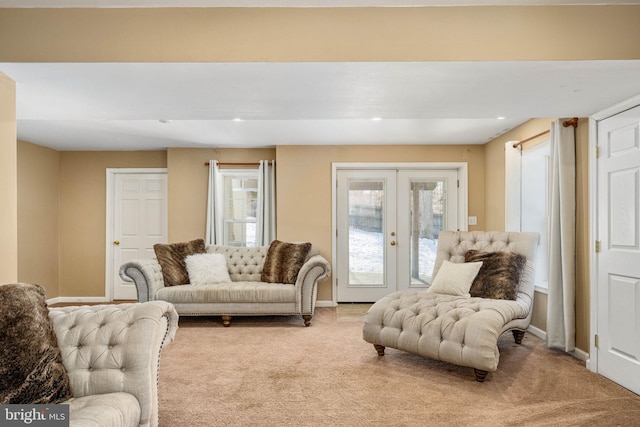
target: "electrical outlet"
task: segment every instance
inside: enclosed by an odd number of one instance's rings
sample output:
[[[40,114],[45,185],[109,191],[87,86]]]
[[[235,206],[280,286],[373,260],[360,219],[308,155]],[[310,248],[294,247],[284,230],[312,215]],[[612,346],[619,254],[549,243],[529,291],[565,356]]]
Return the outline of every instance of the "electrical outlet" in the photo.
[[[477,225],[477,216],[469,216],[468,219],[468,225]]]

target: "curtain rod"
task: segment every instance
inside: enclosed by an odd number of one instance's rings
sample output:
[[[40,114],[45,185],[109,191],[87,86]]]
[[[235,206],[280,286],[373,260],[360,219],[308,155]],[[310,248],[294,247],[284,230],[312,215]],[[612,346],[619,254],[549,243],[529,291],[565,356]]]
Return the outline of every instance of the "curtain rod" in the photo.
[[[218,166],[258,166],[261,164],[258,162],[218,162]],[[209,167],[210,163],[211,162],[205,162],[204,165]],[[271,160],[270,162],[269,160],[268,164],[272,164]]]
[[[550,130],[546,130],[513,144],[513,147],[516,148],[523,144],[540,136],[550,133]],[[577,129],[578,120],[577,116],[573,118],[563,122],[563,126],[566,127],[573,126],[575,130],[576,127]]]

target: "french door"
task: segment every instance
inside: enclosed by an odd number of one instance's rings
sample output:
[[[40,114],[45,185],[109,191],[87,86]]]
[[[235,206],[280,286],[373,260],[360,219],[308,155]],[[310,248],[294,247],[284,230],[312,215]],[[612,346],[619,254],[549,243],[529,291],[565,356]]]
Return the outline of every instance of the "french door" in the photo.
[[[425,288],[430,284],[436,252],[437,238],[442,229],[458,229],[458,170],[346,169],[337,171],[336,223],[337,227],[337,302],[372,302],[396,290],[412,288]]]

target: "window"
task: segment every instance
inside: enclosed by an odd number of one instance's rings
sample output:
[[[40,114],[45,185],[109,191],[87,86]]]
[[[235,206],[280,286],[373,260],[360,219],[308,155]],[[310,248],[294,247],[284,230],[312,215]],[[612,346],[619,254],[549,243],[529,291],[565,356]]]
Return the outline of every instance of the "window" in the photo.
[[[536,290],[546,292],[548,280],[548,255],[549,241],[548,236],[549,206],[549,184],[550,141],[546,141],[521,151],[512,147],[513,142],[507,144],[507,195],[507,231],[534,231],[540,233],[540,241],[536,257]]]
[[[256,215],[258,184],[258,170],[222,169],[220,173],[222,180],[223,193],[222,197],[223,203],[222,215],[223,231],[223,245],[230,246],[247,246],[252,247],[256,245]]]

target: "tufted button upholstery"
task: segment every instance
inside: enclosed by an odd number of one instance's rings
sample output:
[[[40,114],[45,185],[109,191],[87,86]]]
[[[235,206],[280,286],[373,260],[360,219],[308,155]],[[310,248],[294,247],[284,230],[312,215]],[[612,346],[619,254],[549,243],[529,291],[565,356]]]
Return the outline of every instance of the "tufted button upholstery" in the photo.
[[[312,247],[307,258],[299,271],[294,284],[266,283],[260,281],[269,246],[251,247],[231,247],[208,245],[207,252],[221,254],[225,256],[231,282],[219,284],[164,286],[160,265],[156,259],[144,260],[131,260],[123,264],[120,269],[120,275],[123,280],[135,283],[139,301],[160,300],[171,302],[179,314],[188,315],[220,315],[228,317],[238,315],[269,315],[280,314],[285,315],[298,314],[304,316],[306,326],[314,313],[317,294],[317,283],[329,277],[331,270],[331,264]]]
[[[69,375],[75,400],[97,395],[123,393],[132,395],[137,407],[124,411],[129,415],[139,414],[136,425],[157,425],[157,368],[160,349],[173,340],[177,326],[178,315],[170,303],[158,301],[141,304],[128,304],[51,308],[48,314],[53,322],[64,365]],[[85,410],[86,403],[74,403]]]
[[[363,337],[366,341],[377,345],[399,349],[442,361],[486,371],[496,371],[499,359],[497,338],[505,331],[516,328],[524,330],[528,327],[531,317],[531,308],[533,300],[535,275],[534,268],[538,237],[537,233],[475,232],[460,232],[442,231],[439,237],[434,273],[434,278],[444,260],[463,263],[466,251],[473,249],[489,252],[512,252],[524,255],[527,260],[520,284],[517,300],[513,301],[443,295],[417,290],[406,290],[393,293],[377,301],[369,310],[364,320]]]
[[[207,245],[207,253],[222,253],[227,259],[227,264],[229,268],[229,274],[232,281],[260,281],[264,263],[268,250],[268,246],[254,247],[229,247],[223,246]]]

